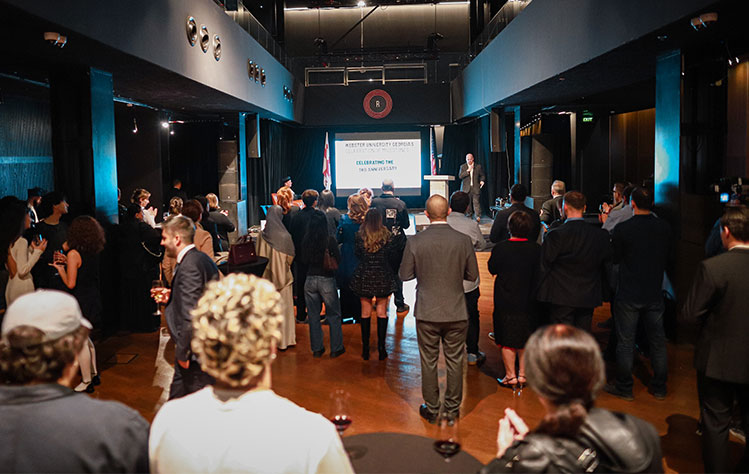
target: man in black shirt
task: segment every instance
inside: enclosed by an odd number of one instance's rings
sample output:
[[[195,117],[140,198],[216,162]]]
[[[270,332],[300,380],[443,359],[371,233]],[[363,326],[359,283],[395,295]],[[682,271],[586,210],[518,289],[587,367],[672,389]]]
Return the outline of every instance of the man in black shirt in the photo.
[[[605,387],[607,392],[629,401],[633,400],[632,393],[633,381],[631,373],[635,340],[639,317],[643,319],[646,336],[649,342],[650,356],[654,374],[648,391],[658,399],[664,399],[666,394],[667,360],[663,316],[665,308],[662,290],[662,282],[670,250],[671,232],[668,223],[650,213],[653,203],[652,192],[638,187],[632,191],[631,200],[634,216],[614,227],[613,240],[614,263],[619,263],[619,274],[615,305],[615,330],[618,343],[616,349],[617,371],[616,382]]]
[[[405,202],[394,195],[394,184],[392,179],[385,179],[382,183],[382,193],[379,197],[373,198],[370,207],[378,209],[383,214],[383,225],[394,234],[394,238],[398,239],[400,243],[398,250],[399,254],[397,260],[399,264],[402,258],[402,253],[405,247],[406,239],[404,232],[410,225],[410,220]],[[394,294],[397,313],[406,313],[411,309],[405,302],[403,294],[403,283],[397,276],[398,268],[393,268],[396,275],[397,290]]]
[[[290,225],[290,232],[297,256],[294,260],[293,266],[294,276],[294,288],[295,302],[297,310],[296,315],[297,322],[305,322],[307,318],[307,314],[304,291],[304,286],[306,281],[307,269],[307,265],[298,258],[301,255],[302,243],[307,231],[311,218],[314,213],[318,213],[322,214],[322,212],[316,209],[319,194],[316,190],[308,189],[303,192],[302,199],[305,207],[294,215]]]
[[[535,241],[539,235],[541,226],[539,214],[532,209],[528,208],[524,203],[528,193],[524,185],[517,183],[511,187],[510,196],[511,206],[497,213],[490,232],[490,241],[496,243],[508,239],[509,235],[507,224],[509,217],[513,212],[518,211],[525,212],[532,216],[533,228],[530,235],[532,236],[530,240]]]

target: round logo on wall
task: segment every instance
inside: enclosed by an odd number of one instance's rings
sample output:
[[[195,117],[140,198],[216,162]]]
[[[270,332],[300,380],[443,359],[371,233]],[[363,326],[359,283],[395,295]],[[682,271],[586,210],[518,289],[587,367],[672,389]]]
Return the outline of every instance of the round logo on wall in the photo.
[[[365,112],[371,117],[375,119],[381,119],[387,116],[391,112],[393,103],[390,95],[385,91],[380,89],[376,89],[369,92],[364,98],[363,105]]]

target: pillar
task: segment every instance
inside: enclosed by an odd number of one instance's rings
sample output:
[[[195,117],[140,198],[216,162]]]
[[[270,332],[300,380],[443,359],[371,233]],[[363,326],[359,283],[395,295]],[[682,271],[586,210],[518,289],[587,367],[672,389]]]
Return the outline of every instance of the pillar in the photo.
[[[680,141],[681,109],[681,50],[674,50],[658,56],[656,64],[655,133],[654,199],[660,213],[671,222],[674,230],[678,229],[676,219],[678,215],[680,174]]]
[[[520,129],[521,125],[521,109],[519,105],[511,108],[514,112],[514,179],[513,183],[521,183],[522,173],[521,174],[522,166],[522,153]]]

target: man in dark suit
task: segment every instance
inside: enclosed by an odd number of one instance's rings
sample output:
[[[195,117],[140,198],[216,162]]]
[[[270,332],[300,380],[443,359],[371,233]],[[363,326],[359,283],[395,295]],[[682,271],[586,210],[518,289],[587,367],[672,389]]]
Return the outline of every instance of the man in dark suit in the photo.
[[[556,179],[551,186],[551,193],[552,199],[545,201],[542,205],[540,216],[540,220],[548,227],[553,222],[561,218],[561,213],[559,209],[559,202],[562,200],[566,190],[566,186],[564,182]]]
[[[307,266],[298,258],[301,253],[303,239],[306,234],[311,218],[314,213],[323,213],[315,208],[319,195],[317,191],[312,189],[303,191],[302,198],[305,207],[293,216],[290,226],[290,232],[295,249],[296,257],[293,262],[294,280],[294,290],[296,309],[296,318],[298,322],[305,322],[307,318],[306,306],[304,292],[304,287],[306,280],[307,270]]]
[[[697,371],[697,380],[703,429],[702,441],[705,472],[746,472],[749,468],[749,450],[745,447],[741,462],[735,471],[729,463],[730,459],[728,448],[729,424],[735,398],[740,405],[744,431],[749,427],[749,345],[746,338],[749,333],[749,319],[746,312],[749,307],[749,279],[746,272],[749,267],[749,210],[745,208],[728,208],[721,220],[721,240],[728,251],[701,262],[683,310],[685,320],[698,323],[700,330],[696,344],[694,364]]]
[[[402,257],[402,253],[405,246],[406,239],[404,231],[410,226],[410,220],[405,202],[394,195],[394,184],[392,179],[385,179],[382,183],[382,194],[372,199],[370,207],[378,209],[383,214],[383,225],[393,232],[395,237],[402,241],[402,246],[398,248],[399,256],[395,260],[400,263]],[[403,294],[403,284],[401,280],[396,277],[396,281],[398,288],[394,294],[397,313],[407,313],[410,308],[405,302]]]
[[[570,191],[564,195],[563,208],[566,218],[565,223],[547,234],[542,245],[540,279],[538,301],[549,303],[549,322],[566,324],[590,331],[593,309],[602,304],[602,285],[607,267],[611,260],[611,251],[609,234],[601,229],[586,223],[583,218],[586,206],[585,196],[578,191]]]
[[[437,367],[440,343],[442,344],[447,372],[443,411],[449,419],[458,418],[462,399],[463,365],[465,352],[467,325],[467,313],[463,285],[463,280],[475,281],[479,276],[476,258],[470,237],[451,228],[446,221],[449,211],[447,199],[438,195],[433,195],[426,202],[426,214],[430,221],[430,227],[410,238],[407,242],[399,272],[400,278],[405,281],[417,278],[417,290],[415,310],[417,336],[421,362],[422,382],[422,392],[425,403],[420,406],[419,414],[431,423],[435,423],[440,412],[440,400]]]
[[[517,183],[511,187],[510,196],[511,206],[498,212],[494,220],[490,233],[490,241],[496,243],[505,240],[509,238],[509,231],[507,226],[507,222],[511,214],[516,211],[521,211],[530,215],[533,223],[533,227],[530,235],[533,237],[529,240],[535,241],[538,237],[540,233],[541,227],[540,219],[538,213],[524,205],[528,193],[526,188],[523,184]]]
[[[480,221],[481,215],[481,208],[480,201],[481,189],[485,183],[485,174],[481,165],[475,162],[474,157],[470,152],[466,156],[466,163],[461,165],[459,172],[459,179],[461,179],[461,191],[466,192],[472,200],[467,212],[469,216],[474,212],[478,221]]]
[[[191,219],[185,216],[178,215],[170,218],[162,224],[162,244],[168,256],[176,258],[176,262],[171,290],[151,290],[157,302],[165,302],[168,298],[168,303],[165,309],[165,316],[171,336],[175,343],[175,353],[176,359],[174,376],[170,389],[169,399],[175,399],[197,391],[216,381],[202,370],[198,359],[191,351],[192,329],[192,311],[202,295],[207,282],[218,278],[218,270],[212,259],[196,249],[194,243],[195,225]]]
[[[664,399],[666,394],[667,363],[666,342],[663,321],[665,306],[663,295],[663,276],[666,269],[672,238],[668,223],[652,214],[653,199],[651,191],[638,187],[631,192],[631,199],[634,216],[614,227],[612,242],[614,263],[619,264],[614,314],[617,372],[615,384],[607,384],[604,390],[620,398],[631,401],[633,383],[632,372],[636,331],[640,319],[649,343],[649,352],[654,374],[650,382],[649,392],[657,399]]]

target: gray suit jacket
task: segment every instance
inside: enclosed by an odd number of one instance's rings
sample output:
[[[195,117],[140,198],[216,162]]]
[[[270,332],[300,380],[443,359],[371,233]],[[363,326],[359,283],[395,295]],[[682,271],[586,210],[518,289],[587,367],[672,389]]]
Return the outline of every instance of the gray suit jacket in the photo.
[[[446,223],[442,224],[433,223],[425,230],[408,239],[399,271],[400,278],[405,281],[417,278],[417,293],[415,309],[416,320],[435,322],[451,322],[468,320],[463,287],[463,280],[475,281],[479,277],[478,265],[471,240],[468,236],[453,229]]]

